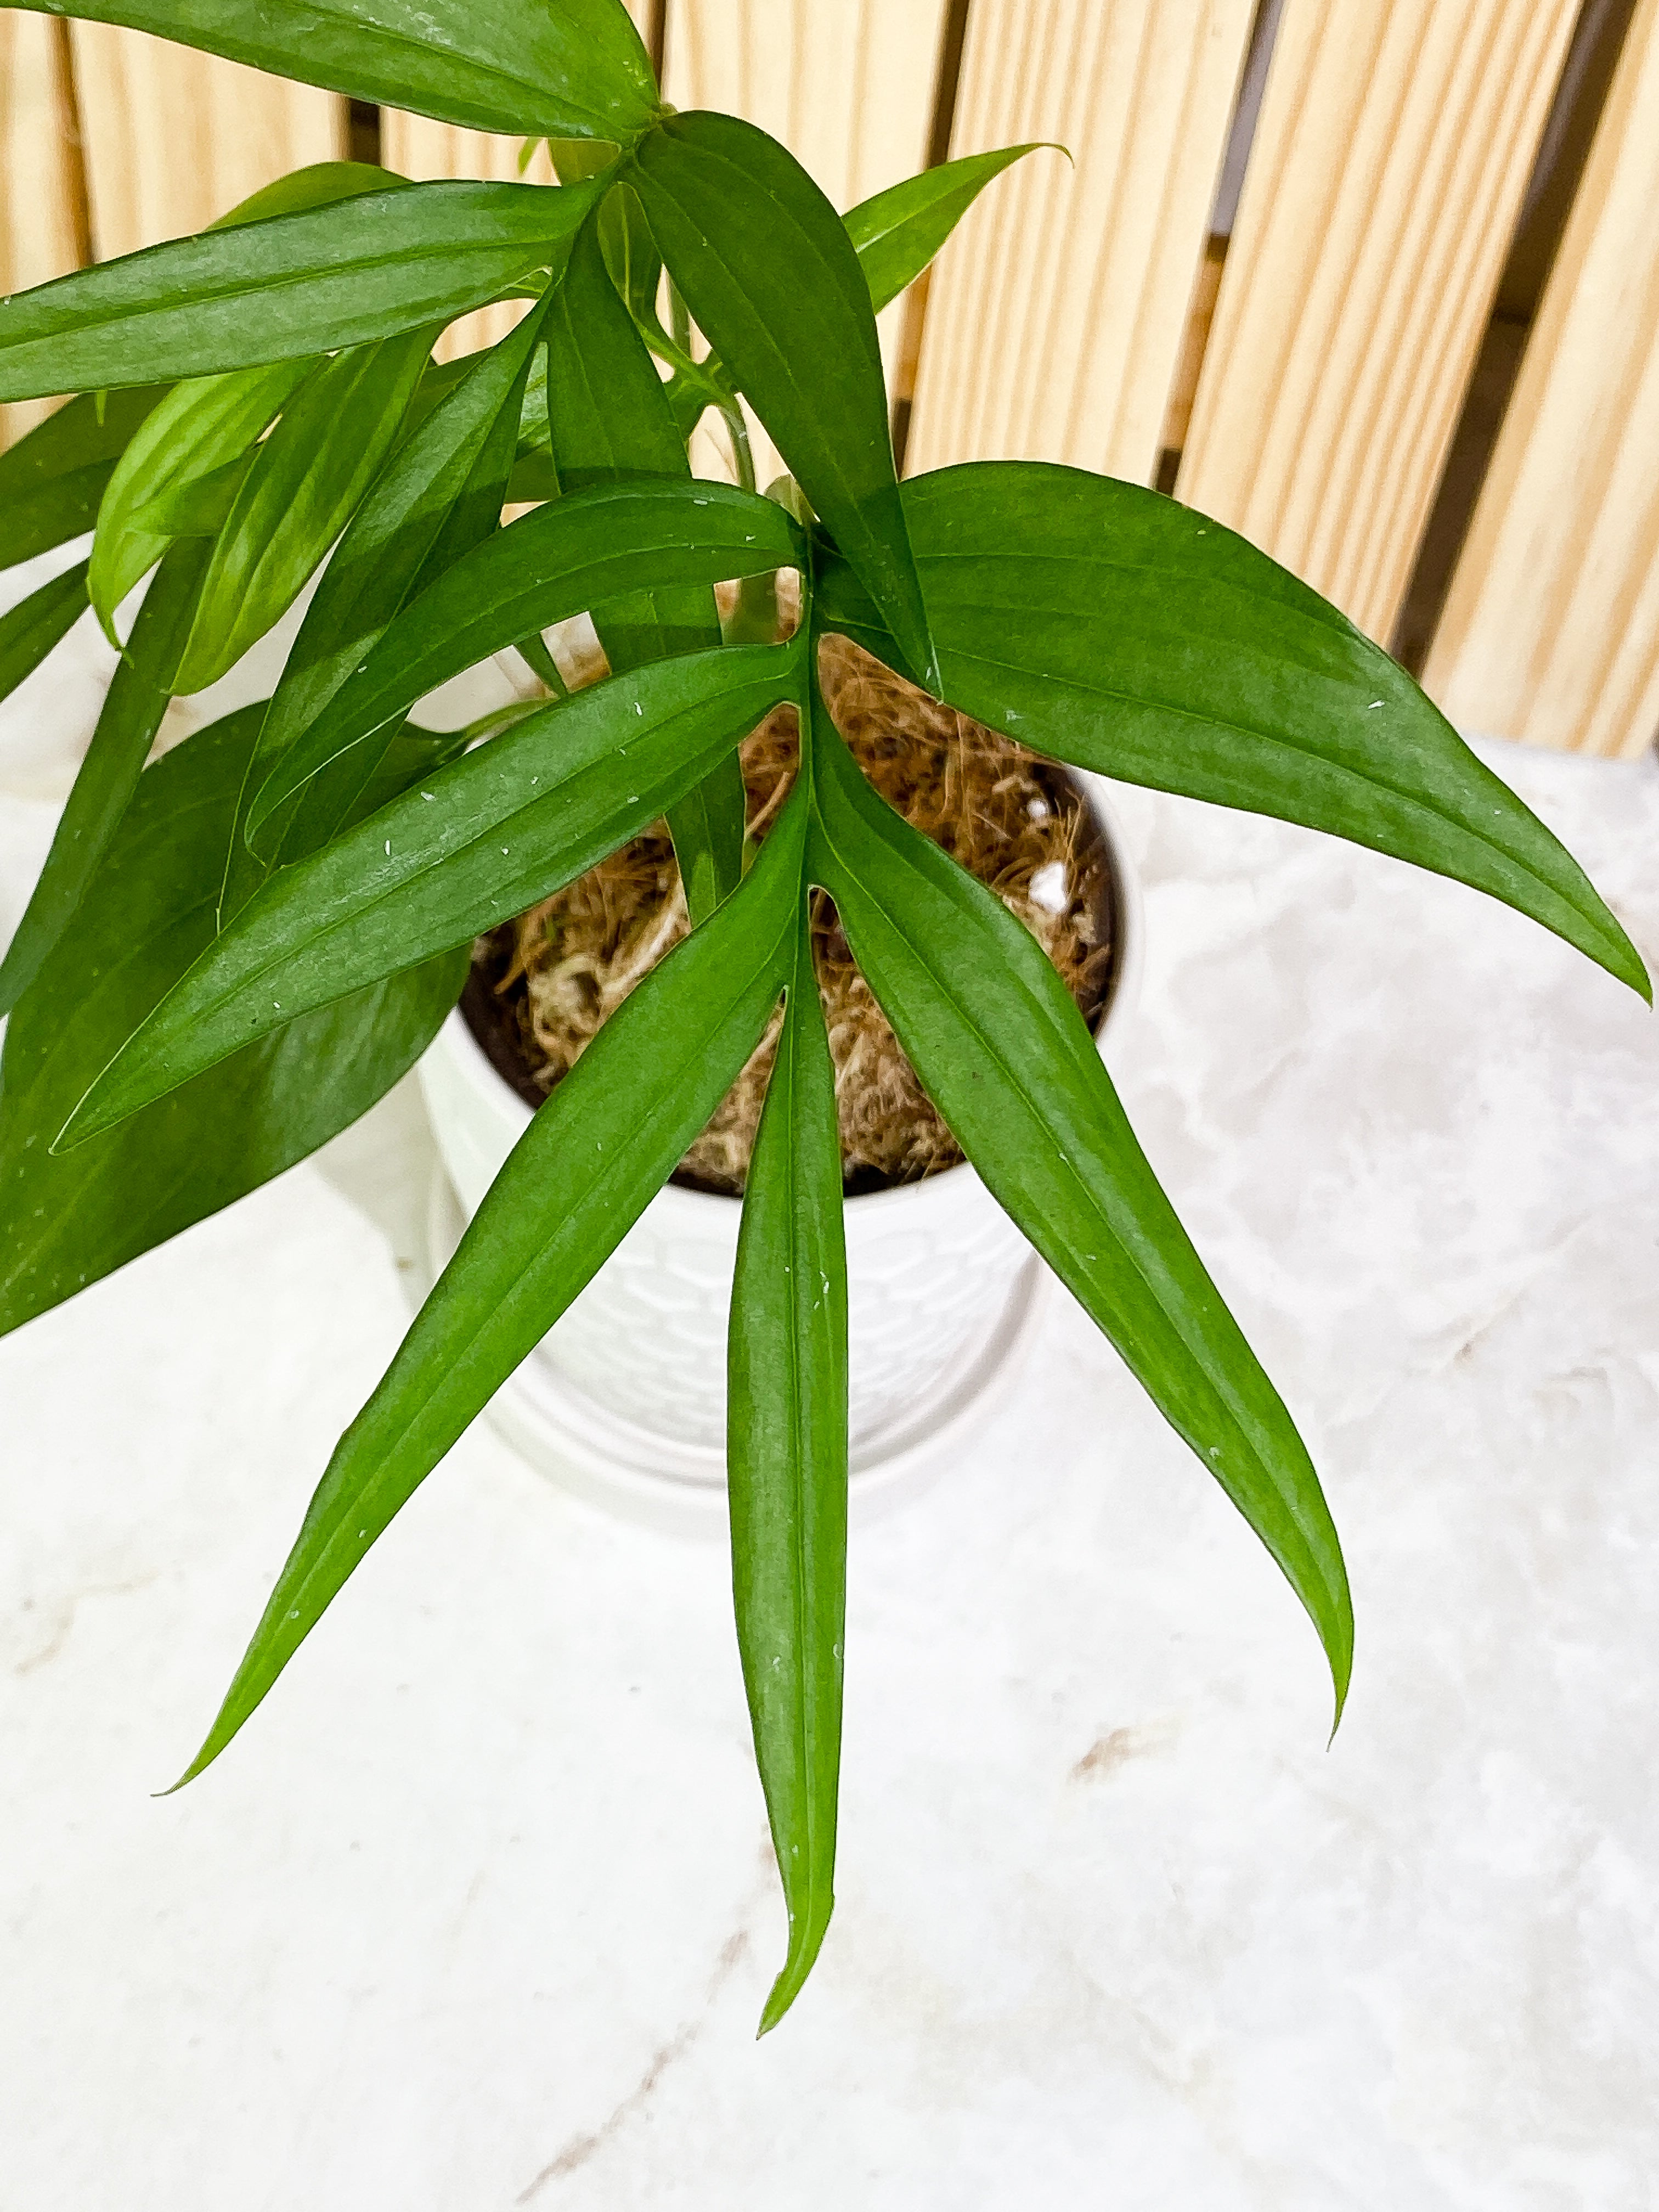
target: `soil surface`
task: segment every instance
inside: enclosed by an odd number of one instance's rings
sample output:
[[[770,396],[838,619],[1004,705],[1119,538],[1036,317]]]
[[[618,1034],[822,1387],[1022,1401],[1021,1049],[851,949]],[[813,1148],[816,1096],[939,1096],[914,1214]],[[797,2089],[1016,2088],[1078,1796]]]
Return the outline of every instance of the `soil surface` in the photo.
[[[1043,946],[1093,1029],[1102,1016],[1111,982],[1113,893],[1108,848],[1078,783],[1064,770],[917,690],[849,641],[832,635],[823,643],[819,672],[827,704],[860,764],[884,799],[997,893]],[[659,823],[552,897],[479,940],[463,1010],[495,1066],[523,1096],[538,1103],[649,969],[689,933],[684,898],[666,826]],[[914,1182],[957,1163],[963,1157],[857,968],[830,901],[814,893],[813,951],[836,1072],[844,1177],[849,1192]],[[676,1178],[713,1191],[740,1193],[775,1048],[779,1013]],[[759,838],[776,818],[794,775],[799,748],[794,709],[779,708],[743,744],[750,835]]]

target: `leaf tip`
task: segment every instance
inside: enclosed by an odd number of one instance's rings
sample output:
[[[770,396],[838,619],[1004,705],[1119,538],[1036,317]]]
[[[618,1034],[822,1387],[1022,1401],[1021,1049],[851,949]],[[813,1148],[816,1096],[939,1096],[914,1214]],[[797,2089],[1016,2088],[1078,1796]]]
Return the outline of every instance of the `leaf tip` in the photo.
[[[834,1909],[833,1893],[797,1919],[792,1912],[787,1955],[769,1993],[757,2031],[757,2041],[762,2039],[782,2021],[804,1988],[818,1956]]]

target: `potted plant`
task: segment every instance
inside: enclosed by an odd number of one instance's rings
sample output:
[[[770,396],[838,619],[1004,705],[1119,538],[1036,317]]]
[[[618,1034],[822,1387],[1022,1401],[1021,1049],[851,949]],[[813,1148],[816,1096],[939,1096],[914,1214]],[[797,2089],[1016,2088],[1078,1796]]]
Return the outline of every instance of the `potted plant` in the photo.
[[[1022,149],[934,169],[840,219],[782,147],[733,118],[668,111],[620,0],[112,0],[72,9],[452,122],[552,141],[562,185],[411,184],[355,164],[300,172],[198,236],[153,248],[0,302],[0,398],[79,392],[0,463],[0,509],[14,561],[97,525],[89,562],[38,591],[0,625],[0,670],[15,683],[91,599],[102,617],[155,568],[76,789],[0,981],[10,1016],[0,1096],[0,1327],[15,1327],[297,1159],[362,1110],[421,1055],[458,999],[477,940],[667,820],[690,927],[621,1003],[524,1128],[382,1381],[343,1437],[189,1778],[219,1754],[398,1507],[601,1268],[778,1023],[742,1206],[730,1315],[727,1458],[738,1635],[790,1929],[763,2027],[782,2015],[816,1958],[832,1906],[848,1479],[848,1277],[836,1086],[812,949],[830,913],[933,1103],[997,1202],[1092,1316],[1276,1559],[1322,1638],[1340,1712],[1352,1660],[1352,1610],[1337,1538],[1306,1452],[1139,1152],[1079,1006],[1038,942],[1000,900],[879,795],[832,712],[820,648],[834,638],[1041,757],[1307,823],[1458,878],[1534,917],[1648,997],[1638,954],[1573,860],[1393,664],[1328,605],[1231,533],[1151,491],[1065,467],[987,463],[896,483],[873,314],[927,263],[973,194]],[[168,697],[211,683],[328,562],[274,694],[143,766]],[[520,641],[553,696],[483,743],[423,731],[409,710],[441,680]],[[685,438],[710,406],[736,422],[741,394],[791,470],[775,498],[688,476]],[[799,729],[789,790],[762,842],[749,837],[739,744],[783,707]],[[431,344],[454,316],[501,298],[527,303],[517,329],[489,352],[439,368]],[[592,613],[611,672],[569,695],[542,633]],[[778,577],[799,579],[794,626],[777,622]],[[738,586],[723,635],[712,587]],[[664,270],[686,315],[657,311]]]

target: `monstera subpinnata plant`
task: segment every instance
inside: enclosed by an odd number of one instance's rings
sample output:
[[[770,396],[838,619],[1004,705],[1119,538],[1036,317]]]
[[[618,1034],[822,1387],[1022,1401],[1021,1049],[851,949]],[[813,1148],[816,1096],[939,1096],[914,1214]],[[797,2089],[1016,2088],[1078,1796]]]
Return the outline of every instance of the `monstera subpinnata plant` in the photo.
[[[921,270],[979,189],[1025,148],[937,167],[841,218],[783,148],[738,119],[667,109],[619,0],[110,0],[72,10],[452,123],[551,141],[562,185],[408,181],[357,164],[302,170],[199,234],[99,266],[0,303],[0,398],[79,392],[0,461],[0,542],[15,562],[95,526],[90,559],[38,590],[0,624],[6,686],[42,660],[89,599],[101,621],[153,569],[88,753],[0,981],[10,1016],[0,1102],[1,1327],[14,1328],[285,1168],[359,1115],[409,1068],[458,997],[475,936],[547,896],[665,815],[696,925],[615,1016],[533,1119],[368,1404],[342,1438],[192,1775],[222,1751],[397,1510],[596,1272],[706,1123],[782,1001],[785,1020],[748,1179],[731,1318],[728,1459],[737,1627],[790,1931],[763,2026],[781,2017],[812,1966],[831,1910],[840,1731],[848,1454],[842,1183],[830,1054],[810,960],[808,896],[823,890],[925,1086],[981,1176],[1259,1534],[1314,1620],[1341,1702],[1351,1669],[1352,1611],[1338,1540],[1307,1453],[1142,1157],[1079,1011],[1036,942],[994,896],[875,795],[823,705],[816,649],[836,631],[967,714],[1062,763],[1321,829],[1457,878],[1533,916],[1646,995],[1638,956],[1574,861],[1387,658],[1334,609],[1235,535],[1147,489],[1062,466],[975,464],[896,483],[873,314]],[[168,698],[211,684],[323,571],[275,693],[144,766]],[[518,642],[556,695],[483,744],[424,731],[409,712],[436,684]],[[689,475],[687,437],[708,408],[738,423],[741,394],[792,471],[776,498]],[[788,803],[757,850],[747,846],[738,741],[781,702],[799,711],[800,760]],[[542,631],[589,611],[612,672],[566,696]],[[503,299],[526,303],[512,334],[482,354],[435,366],[433,342],[462,313]],[[774,582],[799,575],[799,623],[778,642]],[[723,637],[713,586],[743,586]]]

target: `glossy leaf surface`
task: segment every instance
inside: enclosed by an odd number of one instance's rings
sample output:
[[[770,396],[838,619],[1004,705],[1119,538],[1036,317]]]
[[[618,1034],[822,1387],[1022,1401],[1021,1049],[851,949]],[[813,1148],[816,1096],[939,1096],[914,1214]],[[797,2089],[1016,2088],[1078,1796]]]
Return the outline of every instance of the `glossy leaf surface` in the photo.
[[[12,1015],[6,1034],[0,1092],[0,1333],[17,1327],[281,1172],[358,1116],[414,1063],[457,995],[465,970],[463,955],[398,976],[279,1031],[73,1154],[52,1156],[50,1140],[92,1077],[214,937],[216,888],[245,766],[264,708],[263,702],[191,737],[146,773],[73,923]]]
[[[519,519],[468,555],[398,614],[361,668],[338,691],[301,740],[279,758],[249,813],[251,836],[302,784],[450,678],[551,623],[644,588],[696,585],[798,562],[805,557],[796,526],[772,503],[711,482],[604,485],[569,495]]]
[[[625,141],[646,126],[659,102],[647,56],[620,0],[74,0],[73,6],[30,0],[46,12],[130,26],[280,76],[485,131]]]
[[[406,185],[412,180],[377,164],[347,161],[319,161],[288,173],[254,192],[206,227],[212,230],[227,229],[283,215],[335,204],[340,201]]]
[[[356,197],[335,204],[168,242],[70,275],[0,302],[0,399],[71,387],[120,386],[164,378],[193,378],[333,350],[438,323],[495,298],[516,280],[561,259],[594,193],[591,185],[557,189],[507,184],[441,181]]]
[[[832,1911],[841,1734],[848,1501],[848,1300],[841,1152],[834,1073],[812,962],[804,886],[796,887],[796,935],[785,1020],[749,1170],[733,1287],[728,1358],[728,1474],[736,1622],[756,1744],[790,1925],[787,1955],[762,2014],[763,2033],[783,2016],[813,1966]]]
[[[968,156],[937,165],[862,202],[848,212],[843,221],[865,274],[874,309],[879,313],[928,266],[984,187],[1019,158],[1042,149],[1035,143]]]
[[[324,710],[423,578],[434,577],[496,528],[512,461],[520,397],[539,332],[533,313],[500,343],[480,356],[414,431],[359,507],[329,561],[283,671],[250,774],[250,798],[274,763]],[[323,778],[306,802],[321,836],[331,831],[372,763],[372,753],[362,748],[340,776]]]
[[[588,1282],[666,1178],[742,1066],[769,1016],[786,972],[794,931],[803,809],[788,809],[740,893],[675,950],[620,1007],[535,1115],[485,1199],[379,1388],[341,1439],[214,1726],[184,1779],[201,1771],[238,1732],[373,1542],[513,1371]]]
[[[690,481],[686,450],[654,363],[606,264],[597,213],[579,234],[566,274],[547,312],[547,396],[552,452],[561,484],[568,492],[650,475]],[[693,921],[702,920],[741,879],[745,803],[741,767],[733,752],[670,814],[669,823]],[[712,587],[704,583],[674,590],[643,592],[610,601],[595,616],[595,629],[612,672],[621,673],[657,659],[719,647],[721,633]]]
[[[728,751],[797,681],[799,652],[777,647],[722,649],[620,676],[530,716],[305,860],[281,870],[228,927],[100,1079],[64,1139],[75,1144],[299,1013],[458,945],[549,895],[649,825]]]
[[[178,672],[176,689],[186,694],[203,690],[226,672],[286,611],[347,524],[396,441],[405,410],[429,352],[432,332],[425,330],[342,354],[319,366],[301,386],[268,438],[260,445],[213,547],[191,634]]]
[[[118,661],[88,747],[53,836],[45,866],[0,968],[0,1012],[15,1006],[71,918],[106,850],[135,791],[172,695],[174,672],[198,596],[208,551],[199,542],[185,542],[167,555],[143,599],[126,649]]]
[[[988,1188],[1113,1343],[1161,1412],[1228,1493],[1278,1562],[1313,1620],[1328,1653],[1340,1713],[1352,1662],[1352,1615],[1340,1547],[1312,1465],[1287,1413],[1224,1306],[1140,1151],[1075,1002],[1037,943],[1000,902],[876,795],[821,710],[815,716],[815,878],[830,892],[855,957],[932,1098]]]
[[[1079,471],[1036,463],[984,463],[948,469],[910,481],[905,496],[949,699],[965,711],[1045,754],[1113,776],[1300,823],[1412,861],[1484,890],[1543,923],[1644,994],[1650,993],[1640,957],[1571,855],[1506,785],[1473,754],[1408,675],[1316,594],[1234,533],[1153,492]],[[883,654],[876,611],[844,563],[831,563],[821,576],[817,619]]]
[[[8,696],[46,659],[88,607],[87,565],[83,561],[47,581],[0,617],[0,699]]]
[[[909,665],[926,678],[933,665],[926,616],[895,477],[884,384],[869,288],[845,228],[823,194],[786,150],[752,125],[731,117],[697,112],[670,118],[641,143],[629,173],[664,258],[710,343],[776,442],[786,463],[876,602]]]
[[[216,536],[231,513],[238,494],[257,455],[252,447],[233,460],[200,477],[193,478],[165,491],[137,509],[133,519],[136,526],[169,543],[175,537]]]
[[[21,562],[92,528],[116,463],[144,417],[163,396],[165,386],[150,386],[106,393],[100,418],[97,398],[92,392],[71,398],[0,455],[0,568]]]
[[[210,476],[242,456],[283,406],[311,365],[301,359],[179,384],[145,416],[117,464],[99,508],[89,575],[89,593],[106,634],[116,642],[112,620],[118,604],[164,553],[173,532],[156,531],[146,512],[170,491]]]

